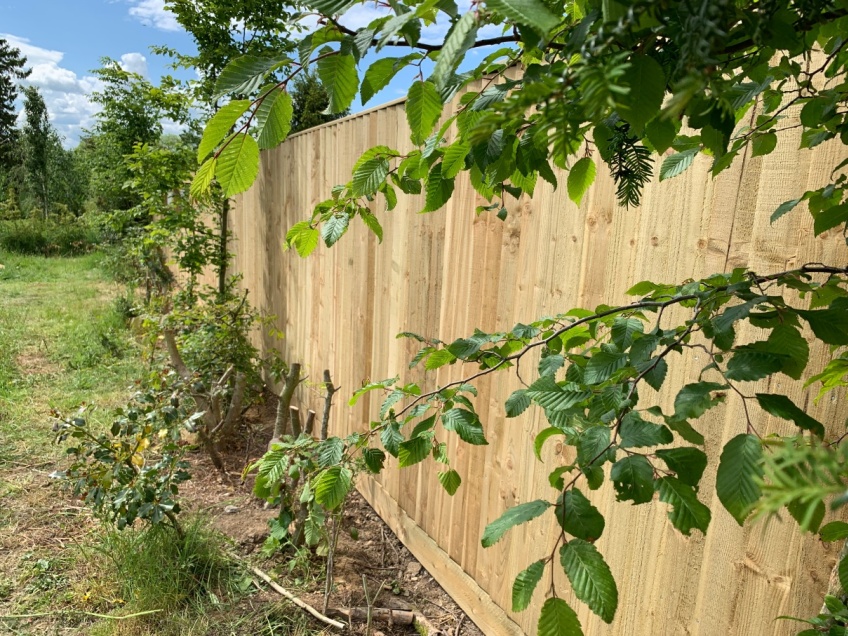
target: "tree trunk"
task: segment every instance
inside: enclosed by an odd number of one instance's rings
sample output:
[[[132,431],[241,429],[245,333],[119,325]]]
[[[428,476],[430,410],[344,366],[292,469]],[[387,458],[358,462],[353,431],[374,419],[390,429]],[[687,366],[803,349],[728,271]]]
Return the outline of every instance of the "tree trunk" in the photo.
[[[285,385],[279,397],[277,412],[272,441],[279,440],[284,436],[288,434],[291,400],[294,392],[297,386],[300,382],[300,374],[301,366],[298,362],[291,366],[288,374],[285,377]]]
[[[227,239],[228,235],[229,199],[225,198],[222,205],[219,242],[218,267],[218,292],[219,300],[223,299],[226,289],[226,280],[228,257],[228,250]]]

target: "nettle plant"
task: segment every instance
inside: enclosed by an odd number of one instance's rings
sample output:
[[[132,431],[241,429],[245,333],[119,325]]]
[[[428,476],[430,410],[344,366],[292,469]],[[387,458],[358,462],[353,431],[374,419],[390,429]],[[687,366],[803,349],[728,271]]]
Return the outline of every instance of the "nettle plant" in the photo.
[[[290,81],[313,64],[329,92],[331,112],[344,111],[358,94],[364,104],[406,67],[417,71],[405,105],[414,150],[404,151],[381,145],[368,149],[352,167],[351,180],[334,188],[308,218],[288,230],[286,243],[306,257],[321,241],[333,246],[357,218],[382,239],[380,208],[394,209],[400,192],[425,195],[423,212],[435,212],[449,200],[461,172],[488,203],[477,210],[506,217],[512,196],[532,195],[539,178],[558,186],[554,165],[567,172],[566,194],[579,205],[602,162],[614,178],[621,206],[638,206],[645,186],[658,170],[660,181],[682,174],[699,154],[709,158],[715,176],[744,152],[754,157],[772,153],[782,130],[799,129],[802,148],[813,148],[831,139],[848,144],[848,2],[811,0],[729,1],[486,0],[459,7],[454,0],[411,0],[379,4],[385,14],[356,31],[345,26],[347,12],[357,1],[314,0],[304,3],[321,17],[318,28],[300,41],[297,56],[245,57],[233,60],[218,78],[217,93],[238,96],[209,120],[199,150],[193,193],[200,196],[216,179],[228,196],[249,188],[258,171],[259,149],[274,147],[287,136],[291,119]],[[848,497],[844,436],[829,437],[825,428],[783,393],[752,393],[747,384],[780,373],[800,383],[808,376],[809,345],[801,330],[830,347],[832,361],[805,381],[827,391],[845,386],[848,367],[848,268],[839,263],[810,265],[776,274],[738,270],[680,284],[639,283],[629,291],[639,299],[629,305],[576,309],[498,333],[478,332],[449,344],[421,338],[423,346],[415,360],[430,370],[459,362],[478,366],[463,380],[430,390],[393,379],[368,385],[355,394],[382,389],[388,393],[372,429],[347,443],[348,450],[363,445],[366,458],[383,452],[367,445],[375,437],[405,467],[432,455],[446,466],[438,478],[450,494],[461,484],[434,432],[441,426],[469,444],[486,444],[485,428],[474,409],[475,379],[512,368],[529,353],[540,353],[537,379],[505,399],[506,414],[514,418],[533,405],[543,409],[550,425],[532,441],[537,451],[552,436],[575,448],[573,464],[555,469],[548,480],[558,495],[513,507],[486,528],[482,545],[494,545],[512,526],[552,513],[561,529],[548,557],[530,565],[514,580],[513,610],[525,609],[547,568],[563,568],[576,596],[607,623],[613,620],[618,603],[617,584],[596,545],[606,522],[585,494],[610,479],[620,500],[642,505],[658,497],[680,533],[706,532],[712,512],[699,498],[699,483],[708,461],[697,419],[733,392],[744,403],[746,418],[719,456],[716,486],[719,500],[738,522],[786,508],[806,531],[818,531],[828,505],[839,507]],[[846,160],[835,166],[823,185],[777,207],[773,220],[805,205],[812,216],[816,236],[846,226]],[[670,366],[686,349],[698,349],[709,359],[698,382],[678,386],[671,413],[645,400],[645,385],[657,390],[674,381]],[[583,633],[576,614],[551,586],[537,625],[540,636]],[[844,605],[833,595],[808,633],[844,633]],[[797,436],[766,436],[758,427],[761,412],[795,423]],[[349,475],[337,466],[325,468],[320,479],[341,493],[350,487]],[[754,342],[737,341],[736,332],[744,322],[763,331]],[[835,521],[820,530],[824,539],[843,539],[848,527]],[[426,29],[433,24],[448,26],[446,37],[434,43]],[[373,49],[384,54],[360,74],[358,66]],[[465,55],[487,46],[476,67]],[[838,568],[848,591],[848,560]],[[459,94],[457,108],[444,109]]]

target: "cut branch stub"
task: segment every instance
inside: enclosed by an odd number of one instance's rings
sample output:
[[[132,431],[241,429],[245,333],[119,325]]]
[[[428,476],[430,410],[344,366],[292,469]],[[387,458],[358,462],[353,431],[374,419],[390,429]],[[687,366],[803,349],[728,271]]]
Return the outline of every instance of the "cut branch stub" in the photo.
[[[274,428],[273,439],[278,440],[288,434],[291,400],[295,390],[301,381],[300,375],[301,367],[300,363],[296,363],[291,366],[288,373],[285,377],[285,382],[284,387],[279,397],[276,420]]]

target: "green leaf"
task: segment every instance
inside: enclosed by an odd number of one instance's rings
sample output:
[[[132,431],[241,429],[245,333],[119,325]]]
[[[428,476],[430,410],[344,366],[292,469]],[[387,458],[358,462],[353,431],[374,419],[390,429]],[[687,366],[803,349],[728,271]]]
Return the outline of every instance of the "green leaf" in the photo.
[[[559,385],[552,376],[542,376],[526,390],[526,395],[540,406],[546,410],[557,411],[568,409],[591,396],[591,392],[581,390],[575,385],[565,384],[565,388]]]
[[[543,500],[536,500],[509,508],[496,520],[487,525],[484,531],[481,543],[484,548],[490,547],[499,541],[507,531],[516,526],[527,522],[540,516],[551,507],[551,503]]]
[[[561,563],[576,596],[607,623],[611,623],[616,612],[618,601],[618,590],[612,574],[603,557],[591,543],[577,539],[572,539],[563,545],[560,550]]]
[[[662,155],[671,147],[677,132],[676,128],[673,122],[669,119],[658,116],[647,123],[645,131],[648,139],[653,146],[656,153]]]
[[[786,509],[797,522],[803,531],[813,533],[817,532],[826,513],[826,507],[823,501],[814,499],[810,500],[802,498],[798,498],[786,505]]]
[[[397,422],[390,422],[383,430],[381,433],[381,441],[388,452],[394,457],[398,457],[400,444],[404,439],[399,430],[399,426]]]
[[[580,466],[584,467],[592,465],[601,466],[606,460],[605,454],[609,457],[608,452],[610,448],[610,440],[611,436],[609,427],[604,425],[599,425],[588,428],[582,432],[577,442],[577,461]]]
[[[357,167],[352,176],[351,193],[352,197],[360,197],[368,195],[372,195],[376,193],[380,185],[384,183],[389,173],[389,163],[387,159],[383,157],[376,157],[365,161]]]
[[[600,538],[603,532],[605,525],[604,517],[578,489],[573,488],[560,495],[555,508],[555,514],[559,524],[565,532],[575,537],[586,541],[593,542]]]
[[[476,445],[488,445],[482,426],[477,415],[470,411],[458,408],[453,408],[444,412],[441,417],[444,428],[450,431],[456,432],[462,440],[469,444]]]
[[[332,510],[338,507],[344,500],[351,489],[352,481],[352,473],[349,469],[339,466],[333,466],[323,471],[318,477],[313,488],[315,495],[316,501],[327,509]]]
[[[535,438],[534,443],[534,452],[538,460],[542,462],[541,453],[545,440],[555,435],[563,435],[563,431],[559,428],[553,427],[544,428]]]
[[[620,429],[620,447],[627,448],[649,447],[673,442],[673,436],[667,427],[644,420],[638,413],[631,411],[623,418]]]
[[[741,526],[762,494],[759,484],[764,474],[762,466],[762,444],[756,436],[748,434],[740,434],[729,441],[724,447],[717,472],[716,489],[719,500]]]
[[[225,66],[216,82],[214,100],[217,100],[228,94],[249,95],[261,87],[267,75],[276,68],[288,62],[287,58],[269,58],[245,55],[234,59]]]
[[[421,146],[429,136],[438,120],[441,114],[443,106],[438,90],[432,83],[419,81],[413,83],[409,90],[405,107],[407,119],[410,127],[412,143]]]
[[[823,210],[815,216],[814,223],[814,232],[817,237],[827,231],[835,227],[840,226],[848,222],[848,202],[843,204],[832,206]]]
[[[510,20],[530,27],[544,37],[561,21],[539,0],[486,0],[486,8],[497,12]]]
[[[705,453],[699,449],[691,447],[678,447],[680,448],[658,450],[655,454],[664,461],[670,470],[676,473],[678,479],[685,484],[693,487],[697,487],[699,483],[707,464],[707,457]]]
[[[317,449],[318,455],[318,462],[321,467],[326,467],[338,464],[340,463],[344,452],[344,441],[337,437],[330,437],[319,444]]]
[[[311,226],[309,222],[302,221],[295,224],[287,233],[285,239],[286,245],[295,248],[300,257],[305,258],[311,254],[317,246],[319,241],[319,231]]]
[[[455,183],[453,178],[445,178],[442,174],[442,164],[438,163],[432,167],[428,176],[426,186],[425,205],[424,212],[430,212],[438,210],[447,203],[453,193]]]
[[[800,379],[807,365],[809,357],[809,345],[797,328],[785,324],[781,324],[774,328],[768,339],[766,344],[772,352],[784,354],[781,372],[794,379]]]
[[[792,210],[804,199],[799,198],[798,199],[790,200],[783,203],[773,212],[770,218],[770,223],[773,223],[784,215]]]
[[[848,345],[848,302],[843,297],[833,302],[830,308],[821,310],[797,310],[798,314],[807,321],[816,336],[828,345]]]
[[[277,146],[287,137],[291,129],[291,124],[293,113],[293,103],[291,95],[283,89],[276,89],[267,95],[257,109],[256,114],[257,127],[256,132],[260,149],[269,149]]]
[[[367,448],[363,450],[363,456],[366,467],[370,473],[376,474],[382,471],[386,456],[384,452],[380,449],[374,448]]]
[[[512,593],[512,612],[519,612],[525,610],[529,605],[532,599],[532,596],[544,572],[545,564],[545,560],[540,560],[535,562],[518,574],[513,584]]]
[[[614,343],[620,350],[625,350],[633,344],[635,335],[644,333],[644,325],[642,321],[636,318],[617,318],[613,323],[611,330],[611,336]]]
[[[354,55],[347,54],[335,54],[320,58],[317,63],[317,70],[319,77],[329,96],[329,104],[326,111],[331,114],[344,112],[350,105],[358,90],[359,82]]]
[[[559,354],[547,354],[549,355],[544,355],[540,358],[538,370],[541,377],[542,376],[547,375],[554,376],[558,370],[562,368],[564,365],[565,360],[563,356]]]
[[[521,389],[514,391],[506,401],[505,405],[506,417],[509,418],[513,418],[518,416],[524,412],[531,404],[531,400],[525,389]]]
[[[434,370],[439,368],[456,360],[456,356],[447,349],[439,349],[430,354],[425,362],[425,368],[428,370]]]
[[[364,106],[374,95],[387,86],[394,76],[403,68],[408,64],[409,56],[404,58],[382,58],[374,61],[365,73],[360,90],[362,103]]]
[[[780,355],[747,347],[739,347],[733,351],[733,355],[727,363],[726,377],[730,380],[739,381],[755,381],[766,377],[781,370],[783,366],[785,357]]]
[[[653,468],[647,458],[641,455],[629,455],[614,463],[611,470],[610,476],[616,490],[616,499],[620,501],[631,500],[635,505],[652,501],[654,492],[653,483]]]
[[[211,157],[204,162],[197,170],[191,184],[190,191],[191,198],[197,199],[203,196],[209,189],[217,167],[217,158]]]
[[[432,446],[430,437],[415,437],[399,444],[398,453],[399,466],[402,468],[410,466],[422,461],[429,456]]]
[[[628,359],[627,354],[608,351],[600,351],[591,357],[585,367],[584,382],[587,384],[598,384],[604,382],[612,377],[614,373],[623,368],[627,365]]]
[[[359,214],[360,217],[365,224],[375,235],[378,239],[378,243],[382,243],[383,237],[383,229],[377,218],[366,209],[368,208],[361,208]]]
[[[337,15],[342,13],[356,3],[352,0],[310,0],[309,7],[324,15],[332,16],[333,15]]]
[[[707,410],[720,402],[719,398],[714,398],[711,394],[716,391],[720,391],[726,389],[726,385],[710,382],[700,382],[685,385],[677,394],[674,405],[675,409],[675,417],[685,419],[692,419],[700,417]]]
[[[833,521],[822,527],[819,532],[821,540],[827,542],[832,542],[842,540],[848,538],[848,523],[841,521]]]
[[[662,105],[665,92],[665,76],[662,66],[655,60],[647,55],[635,54],[630,58],[630,65],[621,79],[622,83],[630,89],[625,95],[619,96],[619,114],[626,120],[637,135],[641,135],[645,125],[657,115]]]
[[[470,146],[464,142],[458,141],[449,146],[445,151],[442,160],[441,174],[443,178],[453,178],[464,168],[466,157],[470,151]]]
[[[823,425],[794,404],[787,396],[780,394],[770,394],[758,393],[754,395],[762,409],[775,416],[787,420],[792,421],[800,428],[811,431],[820,438],[824,437],[825,430]]]
[[[638,370],[641,372],[646,368],[649,370],[643,376],[645,382],[655,390],[659,391],[664,383],[668,370],[668,364],[664,358],[659,359],[652,359],[639,366]]]
[[[251,100],[233,100],[218,110],[210,119],[205,126],[202,138],[198,146],[197,157],[198,162],[202,162],[220,143],[224,138],[230,134],[231,129],[242,115],[247,111],[251,104]]]
[[[753,146],[751,157],[756,157],[770,154],[775,149],[777,142],[777,134],[770,132],[754,136],[752,143],[752,148]]]
[[[693,162],[694,158],[700,150],[696,147],[668,156],[664,159],[660,169],[660,181],[675,177],[683,173]]]
[[[327,219],[323,224],[321,228],[321,236],[328,248],[334,245],[346,232],[349,225],[350,217],[346,214],[334,214]]]
[[[540,615],[537,627],[537,636],[583,636],[583,632],[577,615],[567,602],[557,597],[547,598],[544,604]]]
[[[596,172],[596,166],[593,160],[589,157],[583,157],[575,163],[569,171],[567,179],[567,189],[569,198],[578,206],[580,205],[583,197],[595,180]]]
[[[215,175],[226,196],[230,197],[249,189],[258,175],[259,163],[259,148],[257,142],[250,136],[245,133],[238,133],[230,138],[227,144],[219,153]]]
[[[474,43],[478,27],[477,22],[476,11],[467,11],[454,23],[446,38],[437,58],[436,64],[430,79],[438,90],[442,90],[464,56]]]
[[[662,477],[658,482],[660,501],[670,504],[673,509],[667,514],[674,527],[684,534],[688,536],[693,528],[705,533],[711,519],[711,510],[698,500],[693,487],[674,477]]]
[[[461,478],[459,474],[456,470],[451,469],[447,471],[438,473],[438,479],[441,484],[449,495],[453,496],[461,485]]]

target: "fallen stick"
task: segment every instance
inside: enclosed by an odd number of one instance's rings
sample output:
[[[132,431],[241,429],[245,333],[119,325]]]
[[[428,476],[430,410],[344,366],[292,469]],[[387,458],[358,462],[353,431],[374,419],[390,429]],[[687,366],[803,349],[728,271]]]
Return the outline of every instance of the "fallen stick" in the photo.
[[[435,627],[426,617],[413,611],[385,608],[371,608],[371,614],[372,620],[391,625],[410,625],[423,627],[427,636],[445,636],[445,632]],[[339,617],[343,617],[351,621],[367,621],[368,608],[328,608],[328,614]]]
[[[345,624],[330,618],[322,614],[317,610],[289,592],[284,588],[276,583],[264,572],[256,567],[251,567],[251,570],[277,592],[294,603],[294,604],[308,612],[319,620],[336,628],[344,630]]]

